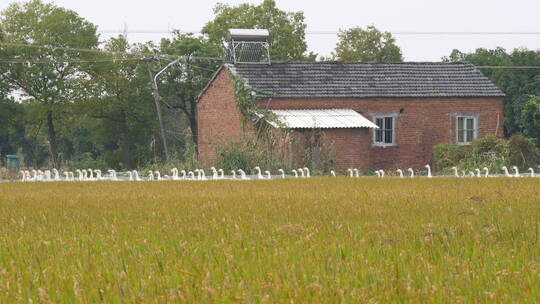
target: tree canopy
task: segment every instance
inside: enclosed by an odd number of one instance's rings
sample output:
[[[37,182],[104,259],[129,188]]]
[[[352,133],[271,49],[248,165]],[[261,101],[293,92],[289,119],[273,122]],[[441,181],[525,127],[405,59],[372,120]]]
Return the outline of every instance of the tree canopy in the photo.
[[[208,22],[203,29],[203,33],[207,35],[210,42],[221,46],[224,51],[224,45],[227,41],[228,29],[233,28],[244,28],[265,29],[269,30],[270,55],[272,60],[280,61],[301,60],[309,59],[314,60],[316,56],[314,53],[307,54],[307,44],[305,40],[305,32],[306,26],[303,12],[288,12],[278,9],[274,0],[265,0],[259,5],[254,5],[246,3],[235,6],[220,3],[215,6],[214,11],[214,19]]]
[[[352,62],[356,61],[369,62],[399,62],[403,61],[401,50],[396,44],[395,40],[389,32],[382,32],[371,25],[365,28],[357,27],[340,31],[338,35],[339,40],[333,53],[331,59],[339,61],[348,61]]]
[[[47,129],[47,137],[51,163],[55,166],[59,165],[58,130],[57,121],[63,118],[66,107],[61,106],[70,101],[74,91],[74,81],[79,73],[80,61],[88,57],[89,53],[69,51],[53,46],[88,49],[97,47],[98,39],[95,26],[81,17],[75,12],[37,0],[24,3],[14,3],[2,12],[0,20],[4,34],[3,41],[12,45],[4,49],[4,56],[9,57],[12,62],[20,61],[22,63],[12,63],[7,65],[0,79],[19,91],[35,105],[35,121],[44,121]],[[25,47],[28,45],[37,45],[42,47]]]

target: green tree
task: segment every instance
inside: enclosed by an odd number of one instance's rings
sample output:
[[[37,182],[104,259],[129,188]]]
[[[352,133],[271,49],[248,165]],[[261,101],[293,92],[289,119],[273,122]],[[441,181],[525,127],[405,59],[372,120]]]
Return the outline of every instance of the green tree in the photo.
[[[332,54],[332,60],[355,62],[353,61],[372,62],[399,62],[403,61],[401,50],[396,44],[395,40],[389,32],[382,32],[373,26],[369,26],[365,29],[358,27],[340,31],[338,35],[339,41],[336,46],[335,50]]]
[[[540,97],[538,96],[531,95],[528,100],[524,103],[521,114],[521,126],[525,135],[531,138],[536,140],[537,146],[540,146]]]
[[[104,136],[94,135],[96,139],[102,142],[118,142],[121,154],[121,167],[128,169],[134,168],[132,142],[137,141],[131,128],[142,122],[152,129],[153,111],[150,102],[151,98],[144,66],[136,55],[141,52],[138,47],[130,45],[124,37],[108,39],[103,50],[112,54],[99,54],[97,58],[102,61],[97,64],[90,64],[84,67],[90,78],[81,80],[76,106],[78,114],[94,119],[107,121],[103,124],[93,126]],[[111,165],[118,167],[116,163]]]
[[[314,60],[316,56],[314,53],[306,54],[307,46],[305,39],[305,32],[306,26],[303,12],[286,12],[276,7],[275,0],[265,0],[259,5],[252,5],[247,3],[232,7],[226,4],[218,3],[214,9],[215,18],[206,24],[203,29],[203,33],[207,35],[210,42],[222,46],[222,53],[225,50],[224,45],[226,43],[229,29],[234,28],[244,28],[269,29],[270,55],[272,60]]]
[[[180,110],[183,117],[186,119],[192,142],[197,143],[197,137],[198,133],[196,117],[196,102],[199,95],[202,90],[207,84],[222,62],[213,60],[201,60],[196,57],[219,57],[220,51],[218,46],[210,42],[206,38],[183,34],[177,31],[172,39],[161,39],[159,52],[166,54],[180,56],[183,58],[177,64],[172,66],[166,70],[160,78],[160,93],[163,97],[163,101],[169,110]],[[178,124],[172,128],[178,131],[182,126]],[[169,117],[169,125],[174,122],[174,117]]]
[[[13,3],[1,13],[0,23],[4,33],[3,56],[9,60],[16,63],[5,63],[6,72],[0,74],[0,81],[4,81],[22,93],[24,98],[31,99],[36,103],[35,120],[44,120],[51,163],[55,167],[59,167],[59,148],[58,121],[68,114],[65,110],[65,105],[71,102],[73,94],[73,84],[80,75],[80,61],[88,57],[88,53],[79,51],[70,51],[63,48],[75,48],[86,49],[98,47],[98,39],[95,26],[82,18],[75,12],[36,0],[24,3]],[[47,48],[33,46],[47,46]]]
[[[540,69],[524,69],[482,68],[481,72],[487,77],[505,93],[504,104],[505,126],[505,133],[507,136],[518,133],[523,133],[522,125],[520,122],[522,114],[522,108],[525,101],[529,100],[529,94],[540,96]],[[445,61],[455,62],[462,61],[467,61],[479,66],[540,66],[540,51],[536,51],[524,49],[515,49],[511,52],[507,52],[504,48],[487,49],[480,48],[470,53],[464,53],[454,49],[449,56],[442,59]]]

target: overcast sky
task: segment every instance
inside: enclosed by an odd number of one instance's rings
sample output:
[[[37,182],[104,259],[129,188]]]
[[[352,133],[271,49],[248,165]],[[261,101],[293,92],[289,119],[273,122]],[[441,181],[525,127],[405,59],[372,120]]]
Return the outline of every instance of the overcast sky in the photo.
[[[518,47],[526,47],[530,49],[540,49],[540,0],[457,0],[449,1],[427,0],[362,0],[350,1],[340,0],[326,1],[304,0],[276,0],[279,8],[288,11],[304,11],[307,28],[307,39],[309,50],[326,56],[334,49],[337,39],[335,34],[320,34],[320,32],[334,32],[356,26],[374,25],[384,31],[399,32],[536,32],[536,35],[415,35],[395,34],[397,44],[402,48],[406,61],[436,61],[447,55],[455,48],[465,51],[470,51],[479,47],[492,48],[500,46],[510,49]],[[199,31],[208,20],[213,18],[212,9],[218,1],[233,5],[246,2],[258,4],[261,0],[257,1],[165,0],[55,0],[56,4],[76,11],[82,16],[97,25],[100,30],[122,30],[126,24],[129,31],[147,30],[156,31],[167,31],[171,29],[179,29],[187,31]],[[131,42],[143,42],[149,40],[156,40],[169,34],[146,34],[130,33],[128,37]],[[0,9],[7,7],[11,0],[0,0]],[[101,34],[103,40],[111,34]]]

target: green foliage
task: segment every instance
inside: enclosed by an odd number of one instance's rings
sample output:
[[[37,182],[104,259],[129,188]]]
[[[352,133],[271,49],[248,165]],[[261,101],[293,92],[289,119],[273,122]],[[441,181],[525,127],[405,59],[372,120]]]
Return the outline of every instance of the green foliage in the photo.
[[[51,161],[54,166],[59,165],[59,149],[60,135],[57,129],[60,121],[69,114],[63,106],[71,102],[78,77],[81,72],[79,63],[73,59],[83,60],[92,57],[86,52],[69,51],[64,49],[23,47],[15,45],[3,47],[1,56],[22,62],[7,65],[4,72],[0,73],[0,82],[6,82],[13,88],[22,93],[25,98],[32,99],[43,105],[32,120],[45,122],[47,138],[47,142],[51,157]],[[0,22],[3,32],[3,41],[14,44],[53,46],[58,46],[74,48],[95,48],[98,44],[98,38],[96,32],[96,26],[85,20],[73,11],[37,0],[24,3],[13,3],[1,13]],[[28,61],[43,61],[38,64],[24,64]]]
[[[395,43],[395,40],[389,32],[382,32],[373,26],[369,26],[365,29],[358,27],[340,31],[338,35],[339,41],[336,46],[335,50],[332,54],[332,60],[355,62],[353,61],[372,62],[399,62],[403,61],[401,50]]]
[[[316,56],[314,53],[306,54],[307,46],[305,39],[305,33],[306,25],[304,21],[304,14],[301,12],[286,12],[277,8],[274,0],[265,0],[259,5],[254,5],[245,3],[232,7],[226,4],[220,3],[214,7],[214,19],[206,24],[203,29],[203,33],[208,35],[210,41],[218,45],[223,46],[223,54],[225,49],[223,44],[227,41],[228,29],[233,28],[247,28],[268,29],[270,33],[269,40],[271,46],[270,51],[271,59],[284,61],[291,60],[314,60]]]
[[[206,37],[195,37],[190,34],[183,34],[179,31],[175,31],[171,39],[167,39],[163,38],[157,51],[161,53],[185,57],[174,65],[169,67],[159,78],[159,89],[163,102],[171,112],[173,114],[167,117],[169,128],[178,133],[183,133],[183,130],[189,129],[192,142],[197,142],[197,138],[198,134],[196,116],[196,104],[198,96],[217,70],[221,62],[212,60],[199,60],[195,57],[221,57],[221,52],[219,46],[214,43],[209,41]],[[182,148],[185,143],[183,142],[176,148]],[[178,116],[184,119],[180,119],[172,116]]]
[[[105,170],[109,168],[109,167],[105,161],[99,159],[95,159],[90,152],[86,152],[78,155],[75,158],[68,162],[67,166],[70,170],[83,169],[88,169],[86,168]]]
[[[511,165],[517,166],[521,169],[536,168],[540,160],[540,156],[537,148],[531,140],[521,135],[514,135],[508,140],[509,150],[509,160]]]
[[[540,95],[538,96],[531,95],[527,101],[523,105],[521,112],[521,120],[520,125],[523,130],[523,134],[530,138],[535,139],[537,147],[540,148]],[[540,86],[540,75],[536,77],[539,81],[538,85]]]
[[[264,170],[288,169],[288,167],[283,161],[283,159],[270,148],[265,148],[255,144],[252,142],[247,140],[240,142],[233,142],[229,141],[224,144],[214,146],[216,158],[215,167],[230,171],[231,170],[242,169],[247,173],[251,172],[255,166],[260,166]]]
[[[442,170],[453,167],[458,165],[461,160],[471,151],[470,147],[466,146],[460,146],[456,144],[443,143],[437,145],[433,147],[433,150],[435,170]]]
[[[485,136],[472,142],[472,153],[477,155],[488,153],[493,153],[507,157],[509,152],[508,141],[502,138],[500,138],[493,134],[489,134]]]
[[[535,168],[539,160],[539,154],[537,149],[530,139],[519,135],[512,136],[510,139],[499,138],[492,134],[489,134],[482,138],[473,141],[471,146],[461,146],[454,144],[441,144],[434,146],[433,151],[436,170],[447,173],[453,172],[449,169],[455,165],[459,170],[463,170],[467,173],[473,171],[478,168],[482,170],[485,167],[489,168],[490,172],[495,173],[500,173],[503,166],[511,167],[516,166],[523,170],[527,169],[530,167]]]
[[[249,147],[245,145],[230,142],[220,147],[216,147],[216,153],[217,159],[215,165],[216,167],[221,168],[227,171],[241,169],[248,173],[256,166],[260,165],[258,161],[258,155]]]

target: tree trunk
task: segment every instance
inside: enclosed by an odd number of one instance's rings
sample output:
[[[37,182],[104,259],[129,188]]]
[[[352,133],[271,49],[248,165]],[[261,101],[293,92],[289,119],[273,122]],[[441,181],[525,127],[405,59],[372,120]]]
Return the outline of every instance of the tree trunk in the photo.
[[[47,131],[49,144],[49,148],[52,166],[59,169],[58,145],[57,140],[56,133],[54,125],[53,116],[51,111],[47,111]]]
[[[167,142],[165,134],[164,124],[163,122],[161,109],[160,104],[160,97],[158,93],[157,83],[154,80],[154,74],[151,69],[149,61],[146,61],[150,79],[154,101],[156,108],[160,131],[160,135],[163,145],[166,161],[170,160]]]
[[[124,111],[122,111],[121,114],[121,119],[119,123],[120,132],[121,140],[120,138],[120,143],[122,151],[123,159],[123,165],[125,169],[131,170],[132,168],[132,157],[130,147],[129,136],[129,132],[128,128],[126,115]]]

